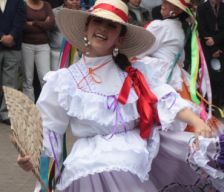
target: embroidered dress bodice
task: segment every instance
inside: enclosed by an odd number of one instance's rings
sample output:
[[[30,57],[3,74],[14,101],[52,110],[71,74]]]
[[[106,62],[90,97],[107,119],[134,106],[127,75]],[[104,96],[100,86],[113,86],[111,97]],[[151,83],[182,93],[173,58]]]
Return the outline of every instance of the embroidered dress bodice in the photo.
[[[88,57],[84,56],[86,57],[82,57],[78,63],[76,63],[76,67],[72,68],[70,72],[71,72],[73,76],[77,83],[78,85],[80,82],[80,88],[84,91],[94,92],[96,91],[104,95],[111,95],[118,94],[121,88],[122,84],[124,80],[124,73],[121,72],[113,61],[112,56],[106,56],[95,58]],[[89,71],[89,69],[93,69],[97,67],[99,67],[99,68],[94,71],[94,76],[88,75]],[[103,83],[96,83],[93,79],[93,77],[98,78]],[[109,76],[113,74],[113,79]],[[101,64],[106,64],[101,67],[98,66],[103,65]],[[82,79],[85,78],[84,80]],[[104,85],[106,84],[107,86]]]

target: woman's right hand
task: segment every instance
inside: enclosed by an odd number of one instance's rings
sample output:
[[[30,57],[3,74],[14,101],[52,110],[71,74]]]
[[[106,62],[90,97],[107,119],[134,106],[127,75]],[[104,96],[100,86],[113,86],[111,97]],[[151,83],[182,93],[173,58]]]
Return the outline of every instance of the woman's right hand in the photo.
[[[19,155],[18,154],[17,163],[23,170],[27,171],[31,171],[33,168],[33,164],[32,164],[30,156],[26,156],[22,157],[23,156]]]

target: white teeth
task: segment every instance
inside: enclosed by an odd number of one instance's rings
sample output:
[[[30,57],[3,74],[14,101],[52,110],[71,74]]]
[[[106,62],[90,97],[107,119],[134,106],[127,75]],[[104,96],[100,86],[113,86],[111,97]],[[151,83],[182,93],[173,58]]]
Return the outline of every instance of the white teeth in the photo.
[[[106,37],[104,35],[97,33],[95,36],[101,39],[106,40]]]

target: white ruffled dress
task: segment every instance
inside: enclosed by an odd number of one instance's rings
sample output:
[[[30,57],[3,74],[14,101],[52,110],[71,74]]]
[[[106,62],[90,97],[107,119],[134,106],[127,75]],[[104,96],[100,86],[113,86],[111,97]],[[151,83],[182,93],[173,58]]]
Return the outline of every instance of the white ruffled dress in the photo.
[[[218,152],[213,150],[219,148],[217,139],[203,140],[207,141],[200,149],[195,152],[191,152],[188,144],[189,140],[193,138],[192,134],[182,132],[187,125],[175,119],[177,113],[184,108],[194,108],[192,104],[180,98],[173,88],[167,85],[156,85],[156,83],[148,82],[155,95],[158,97],[157,109],[161,126],[154,126],[153,132],[151,136],[148,140],[144,140],[139,136],[138,121],[139,115],[137,110],[136,103],[138,98],[134,90],[132,89],[128,98],[127,105],[122,105],[116,101],[125,78],[127,74],[119,69],[113,61],[111,56],[103,56],[105,57],[93,58],[87,57],[79,61],[68,68],[62,69],[55,72],[49,72],[45,77],[46,82],[37,103],[37,106],[41,112],[43,122],[44,142],[44,153],[50,157],[59,156],[61,149],[63,135],[69,126],[74,136],[79,138],[74,144],[70,153],[64,162],[65,169],[57,186],[58,191],[73,192],[152,192],[161,190],[166,185],[180,181],[184,184],[192,184],[198,177],[197,173],[187,164],[186,159],[194,165],[206,170],[208,174],[215,178],[219,185],[224,176],[223,172],[211,168],[207,165],[208,161],[207,155],[212,158]],[[143,72],[146,77],[148,76],[147,64],[139,61],[134,66]],[[108,64],[95,70],[93,75],[88,75],[88,70],[104,63]],[[186,176],[186,178],[178,177],[178,175]],[[102,83],[95,83],[96,79]],[[53,142],[54,148],[50,147]],[[174,163],[179,161],[179,165]]]
[[[138,56],[139,58],[146,57],[151,60],[149,66],[153,72],[151,78],[155,81],[159,81],[163,83],[168,83],[177,90],[180,91],[182,90],[182,73],[184,73],[184,77],[189,75],[183,70],[183,62],[185,58],[184,51],[180,52],[183,49],[185,41],[185,35],[182,26],[181,22],[177,19],[165,19],[163,20],[154,20],[147,26],[146,30],[150,31],[156,38],[155,43],[145,52]],[[172,70],[177,54],[181,54],[178,63],[173,69],[172,76],[169,82],[167,81]]]

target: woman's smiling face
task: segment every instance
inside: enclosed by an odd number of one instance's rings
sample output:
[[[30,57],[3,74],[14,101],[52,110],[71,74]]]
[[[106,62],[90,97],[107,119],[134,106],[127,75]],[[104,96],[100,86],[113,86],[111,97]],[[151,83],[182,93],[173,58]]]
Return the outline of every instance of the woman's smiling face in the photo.
[[[121,29],[122,28],[121,24],[116,23],[111,21],[95,17],[92,17],[87,25],[86,34],[87,37],[91,45],[90,46],[90,56],[103,56],[107,55],[112,54],[114,48],[119,46],[122,42],[122,38],[123,39],[120,35]]]

